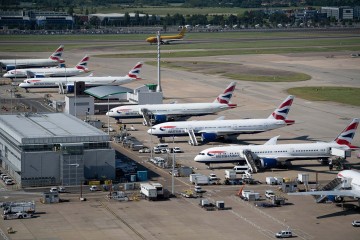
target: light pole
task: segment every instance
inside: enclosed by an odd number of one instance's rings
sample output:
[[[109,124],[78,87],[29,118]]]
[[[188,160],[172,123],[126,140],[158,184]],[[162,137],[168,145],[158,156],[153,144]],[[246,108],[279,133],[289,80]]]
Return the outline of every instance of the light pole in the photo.
[[[175,192],[174,187],[174,179],[175,181],[174,177],[175,163],[175,159],[174,144],[174,134],[173,137],[173,152],[172,167],[172,195],[174,195],[174,190]]]

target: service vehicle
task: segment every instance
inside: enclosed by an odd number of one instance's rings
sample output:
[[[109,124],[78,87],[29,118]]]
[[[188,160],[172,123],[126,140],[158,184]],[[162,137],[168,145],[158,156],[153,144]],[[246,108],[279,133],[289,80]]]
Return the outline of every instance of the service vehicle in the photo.
[[[19,213],[7,214],[3,215],[3,219],[5,220],[16,219],[21,219],[32,218],[33,216],[33,214],[29,213],[21,212],[17,212]]]
[[[182,153],[183,152],[180,147],[174,147],[173,150],[174,153]]]
[[[140,194],[144,196],[147,199],[152,200],[157,198],[157,188],[149,183],[141,183],[140,186]]]
[[[99,191],[98,186],[94,185],[92,185],[89,190],[93,192],[94,191],[98,191],[98,189]]]
[[[3,182],[7,185],[13,185],[14,183],[15,182],[11,179],[7,179]]]
[[[248,171],[249,170],[249,166],[247,165],[241,165],[237,166],[234,166],[233,171],[234,169],[237,174],[240,173],[244,173]]]
[[[195,185],[194,188],[194,192],[198,193],[202,193],[203,191],[202,187],[198,185]]]
[[[352,226],[356,227],[360,227],[360,220],[355,220],[352,222]]]
[[[266,190],[265,193],[266,198],[267,198],[271,199],[274,195],[275,197],[275,194],[273,190]]]
[[[4,203],[3,209],[4,207],[4,214],[8,214],[21,212],[30,213],[34,213],[35,211],[35,202],[10,202],[5,204]]]
[[[276,238],[291,238],[292,236],[292,231],[290,230],[281,230],[281,231],[275,234]]]

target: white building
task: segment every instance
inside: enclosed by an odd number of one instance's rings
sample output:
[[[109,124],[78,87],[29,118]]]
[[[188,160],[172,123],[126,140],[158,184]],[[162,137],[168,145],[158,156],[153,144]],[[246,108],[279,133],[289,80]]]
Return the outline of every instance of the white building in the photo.
[[[65,185],[79,185],[82,180],[91,179],[115,179],[115,151],[110,148],[109,135],[71,115],[60,113],[48,113],[41,114],[0,115],[0,163],[2,167],[19,185],[24,187],[33,186]]]

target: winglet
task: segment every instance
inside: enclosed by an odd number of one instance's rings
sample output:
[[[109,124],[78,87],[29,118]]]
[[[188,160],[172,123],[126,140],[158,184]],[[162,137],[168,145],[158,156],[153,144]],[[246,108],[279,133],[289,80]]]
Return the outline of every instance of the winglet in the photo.
[[[276,145],[277,143],[277,139],[281,136],[279,135],[277,136],[276,136],[268,140],[264,145]]]

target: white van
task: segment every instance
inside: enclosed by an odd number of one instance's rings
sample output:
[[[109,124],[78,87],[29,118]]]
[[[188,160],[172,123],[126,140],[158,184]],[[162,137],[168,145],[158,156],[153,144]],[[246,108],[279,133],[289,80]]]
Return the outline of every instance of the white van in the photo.
[[[233,170],[238,174],[239,173],[243,173],[248,172],[249,168],[248,165],[240,165],[238,166],[234,166]]]
[[[155,147],[161,150],[162,149],[168,149],[168,147],[169,147],[167,143],[160,143]]]

